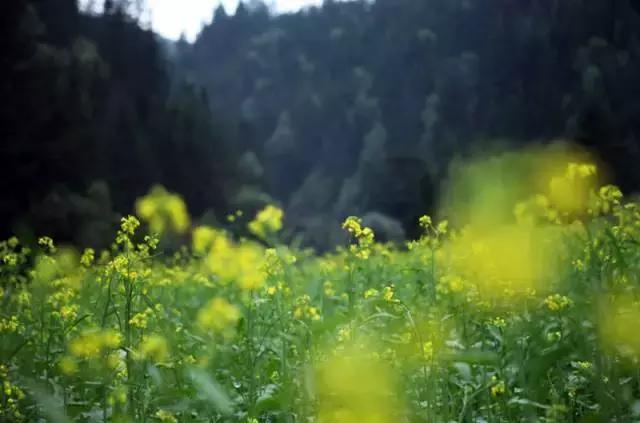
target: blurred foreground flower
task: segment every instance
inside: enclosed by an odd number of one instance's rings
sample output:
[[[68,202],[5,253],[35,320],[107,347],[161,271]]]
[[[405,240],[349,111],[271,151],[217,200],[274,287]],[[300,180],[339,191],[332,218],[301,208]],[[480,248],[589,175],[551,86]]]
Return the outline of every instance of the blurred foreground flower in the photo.
[[[549,284],[556,272],[559,260],[565,253],[562,241],[563,227],[558,225],[560,217],[571,217],[587,211],[590,199],[594,193],[597,171],[594,165],[577,160],[580,155],[566,150],[541,149],[518,153],[510,153],[466,164],[455,171],[444,196],[442,214],[449,214],[455,222],[466,229],[444,246],[445,257],[451,267],[478,290],[478,294],[485,299],[506,299],[508,305],[515,296],[523,297],[546,291],[551,288]]]
[[[86,331],[69,343],[69,352],[76,357],[86,359],[92,359],[97,358],[106,353],[119,347],[122,341],[122,336],[119,332],[109,329],[104,330],[94,330]]]
[[[358,423],[362,422],[379,423],[389,423],[401,420],[402,408],[395,389],[395,382],[390,368],[378,359],[369,348],[349,346],[340,351],[339,355],[331,356],[327,361],[316,364],[315,385],[318,403],[318,423]]]
[[[225,236],[217,230],[211,227],[207,226],[199,226],[193,230],[192,237],[192,247],[194,251],[199,254],[205,253],[214,243],[218,236]]]
[[[165,338],[159,335],[149,335],[151,336],[144,337],[140,345],[137,356],[140,359],[147,359],[157,363],[162,362],[168,357],[168,344]]]
[[[612,353],[617,353],[629,359],[636,360],[640,360],[640,338],[635,331],[635,326],[640,320],[640,301],[629,296],[623,296],[615,300],[601,309],[600,314],[600,325],[599,329],[600,340],[604,348]]]
[[[534,227],[515,225],[504,225],[487,232],[470,229],[445,247],[452,265],[457,272],[468,276],[469,280],[473,281],[481,297],[485,298],[497,298],[514,295],[524,295],[547,289],[547,283],[555,268],[554,264],[560,252],[559,232],[551,227]]]
[[[577,213],[585,211],[588,207],[589,203],[589,197],[596,187],[596,180],[597,170],[595,165],[587,163],[577,163],[573,162],[568,164],[564,173],[551,178],[549,185],[549,197],[552,206],[556,207],[561,213]]]

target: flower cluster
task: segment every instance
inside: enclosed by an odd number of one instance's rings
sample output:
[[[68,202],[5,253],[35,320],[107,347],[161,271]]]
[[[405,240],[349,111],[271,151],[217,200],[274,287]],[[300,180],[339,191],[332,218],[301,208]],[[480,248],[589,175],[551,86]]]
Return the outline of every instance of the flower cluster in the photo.
[[[189,229],[190,223],[190,218],[185,203],[178,195],[170,193],[162,186],[154,186],[147,196],[143,197],[136,202],[136,214],[149,224],[150,230],[154,233],[164,233],[167,229],[179,233],[184,233]]]
[[[283,214],[283,210],[272,205],[268,205],[264,209],[260,210],[252,221],[248,225],[249,231],[261,239],[266,239],[267,237],[276,233],[282,229],[282,224]]]

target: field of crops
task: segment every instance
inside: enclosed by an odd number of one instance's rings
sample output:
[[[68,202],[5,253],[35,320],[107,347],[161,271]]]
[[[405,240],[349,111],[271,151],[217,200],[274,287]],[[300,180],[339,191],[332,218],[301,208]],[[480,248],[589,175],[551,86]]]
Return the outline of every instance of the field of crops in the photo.
[[[75,251],[43,236],[30,249],[15,237],[0,244],[0,421],[100,421],[383,422],[640,421],[640,341],[635,324],[640,324],[639,276],[640,205],[624,199],[618,188],[604,184],[598,168],[579,154],[534,151],[508,154],[466,164],[454,170],[441,202],[441,220],[420,217],[421,237],[404,245],[377,244],[374,232],[354,216],[342,224],[350,244],[322,256],[280,242],[284,216],[281,210],[270,205],[246,222],[241,212],[229,217],[228,227],[246,226],[247,237],[234,236],[222,228],[193,225],[181,198],[158,187],[137,203],[136,215],[123,218],[111,249]]]

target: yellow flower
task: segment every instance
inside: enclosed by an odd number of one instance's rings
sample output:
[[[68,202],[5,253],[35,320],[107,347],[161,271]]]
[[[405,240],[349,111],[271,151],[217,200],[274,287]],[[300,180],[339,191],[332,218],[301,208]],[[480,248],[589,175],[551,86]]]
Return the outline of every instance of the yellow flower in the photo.
[[[77,317],[77,313],[79,309],[79,306],[75,304],[71,305],[66,305],[61,307],[60,312],[60,316],[65,320],[75,320]]]
[[[95,257],[95,252],[92,248],[88,248],[86,249],[85,249],[81,257],[80,262],[83,266],[88,267],[90,267],[94,261]]]
[[[266,238],[268,235],[276,233],[282,229],[282,224],[283,214],[283,210],[272,205],[268,205],[263,210],[259,211],[254,219],[249,223],[248,227],[250,232],[262,239]]]
[[[121,229],[125,234],[132,235],[134,234],[136,229],[140,226],[140,223],[136,217],[132,216],[126,216],[128,217],[123,217],[121,220]]]
[[[431,217],[427,215],[424,215],[419,218],[419,225],[424,229],[430,228],[432,225],[433,224],[432,221]]]
[[[20,243],[18,238],[14,236],[13,236],[7,240],[7,244],[10,248],[15,249]]]
[[[383,297],[386,301],[391,302],[395,299],[393,299],[394,295],[394,291],[392,286],[385,286],[383,290]]]
[[[390,368],[372,354],[370,348],[355,348],[347,345],[339,354],[333,355],[328,361],[316,364],[315,381],[318,403],[318,409],[317,422],[322,423],[387,423],[402,421],[402,407],[394,392],[395,381]]]
[[[122,340],[121,334],[113,330],[107,329],[100,331],[101,330],[86,331],[78,337],[72,340],[69,344],[69,350],[72,355],[79,358],[90,359],[97,358],[107,351],[112,350],[119,347]]]
[[[350,216],[342,223],[342,228],[348,231],[352,235],[356,238],[360,236],[362,232],[362,228],[361,224],[362,222],[360,218],[354,216]]]
[[[4,318],[0,319],[0,333],[4,332],[11,333],[17,332],[20,327],[20,325],[17,316],[14,315],[8,318]]]
[[[81,264],[85,267],[91,267],[96,256],[96,253],[93,248],[86,248],[82,254],[80,258],[80,264]]]
[[[338,342],[345,342],[350,340],[351,338],[351,330],[349,327],[345,326],[339,329],[337,334]]]
[[[498,328],[505,328],[506,326],[506,322],[504,318],[500,317],[495,317],[497,318],[492,319],[490,323],[494,326]]]
[[[321,319],[318,309],[315,307],[311,306],[307,308],[307,313],[310,319],[315,321],[316,320],[320,320],[320,317]]]
[[[497,397],[503,395],[506,391],[506,385],[504,381],[502,380],[498,380],[494,375],[492,378],[492,382],[493,384],[490,389],[491,394],[493,397]]]
[[[379,291],[377,289],[371,288],[364,292],[364,298],[367,299],[374,297],[376,297],[379,295]]]
[[[178,421],[174,415],[170,412],[166,410],[160,410],[155,413],[155,417],[159,420],[164,423],[178,423]]]
[[[549,296],[545,298],[544,302],[548,309],[552,311],[559,311],[571,306],[574,303],[567,297],[559,294],[555,294]]]
[[[433,343],[432,341],[428,341],[424,343],[423,342],[422,350],[424,357],[425,360],[429,361],[433,360],[434,356],[434,348]]]
[[[547,333],[546,336],[547,341],[551,343],[556,342],[562,339],[562,332],[560,331],[551,331]]]
[[[329,297],[335,296],[336,292],[334,288],[333,289],[333,284],[329,281],[325,281],[323,284],[323,286],[324,294]]]
[[[353,216],[351,216],[346,219],[342,225],[342,228],[346,230],[357,240],[357,245],[350,245],[350,251],[357,257],[364,260],[368,259],[370,257],[372,248],[374,244],[374,239],[375,235],[372,229],[368,227],[363,227],[361,219]]]
[[[122,336],[120,333],[113,330],[105,330],[101,332],[102,341],[103,345],[107,348],[112,349],[118,348],[122,341]]]
[[[298,319],[307,318],[314,321],[320,320],[321,318],[320,314],[317,308],[311,305],[311,300],[308,295],[304,295],[297,298],[296,301],[296,306],[293,313],[293,318]]]
[[[139,216],[148,223],[152,232],[158,233],[162,233],[167,230],[171,230],[178,233],[183,233],[189,229],[190,223],[190,218],[184,201],[177,195],[169,192],[162,186],[154,186],[147,195],[137,200],[136,205],[136,211]]]
[[[577,367],[583,370],[588,370],[592,368],[594,364],[588,361],[578,361],[574,363]]]
[[[480,295],[486,298],[496,298],[505,297],[505,293],[510,293],[509,298],[514,295],[525,296],[531,292],[544,289],[544,284],[551,274],[559,255],[559,232],[552,228],[515,225],[495,226],[489,231],[470,230],[447,245],[446,250],[455,267],[456,273],[464,275],[466,281],[474,281]],[[462,289],[461,281],[456,281],[451,289]]]
[[[220,333],[224,335],[228,335],[232,334],[238,321],[241,316],[240,312],[237,307],[231,304],[226,300],[219,297],[214,298],[198,312],[197,318],[197,322],[200,327],[205,330],[209,330],[215,333]]]
[[[248,291],[260,288],[264,283],[266,276],[264,269],[264,257],[263,252],[256,244],[244,243],[239,245],[236,251],[236,257],[238,269],[237,282],[241,288]]]
[[[40,237],[38,240],[38,244],[46,251],[51,253],[55,253],[56,249],[56,248],[53,241],[51,237],[43,236],[45,237]]]
[[[636,324],[640,321],[640,304],[631,296],[618,298],[606,305],[600,313],[600,340],[604,347],[610,351],[619,353],[623,356],[629,358],[636,359],[640,358],[640,337],[638,337],[634,329]]]
[[[449,222],[445,220],[437,224],[436,231],[441,235],[445,235],[448,231]]]
[[[595,165],[583,163],[569,163],[567,167],[564,175],[553,177],[550,182],[549,189],[549,198],[552,205],[562,212],[567,213],[579,212],[585,210],[588,206],[589,193],[595,188],[595,177],[597,172]]]
[[[192,246],[194,251],[201,254],[207,251],[213,244],[217,236],[219,235],[217,230],[213,228],[206,226],[199,226],[193,230],[192,237]]]
[[[122,357],[116,352],[112,352],[107,355],[106,360],[106,366],[111,370],[116,370],[120,367],[124,368]]]
[[[219,236],[215,240],[211,249],[205,260],[205,262],[209,269],[220,278],[221,282],[226,283],[235,282],[244,290],[255,290],[263,286],[266,276],[264,269],[265,265],[265,261],[264,250],[257,244],[248,242],[244,242],[240,244],[236,244],[230,240],[227,236]]]
[[[63,356],[58,363],[58,367],[63,374],[70,376],[74,375],[78,370],[78,366],[76,362],[72,357],[68,356]]]
[[[129,321],[130,325],[140,329],[145,329],[148,325],[148,321],[149,317],[153,315],[153,311],[151,308],[147,308],[145,311],[135,314]]]
[[[139,348],[139,356],[143,359],[148,359],[156,363],[165,361],[168,354],[168,344],[165,338],[159,335],[153,335],[144,338]]]

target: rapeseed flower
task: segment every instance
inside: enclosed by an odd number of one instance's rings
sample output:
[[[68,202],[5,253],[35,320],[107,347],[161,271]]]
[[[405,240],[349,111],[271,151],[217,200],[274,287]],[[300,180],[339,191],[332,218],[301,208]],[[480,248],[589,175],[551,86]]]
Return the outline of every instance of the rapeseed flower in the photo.
[[[373,288],[369,288],[363,294],[365,299],[374,298],[378,296],[379,295],[379,291],[377,289]]]
[[[497,397],[502,395],[505,394],[506,390],[506,385],[504,381],[505,380],[500,380],[494,375],[491,380],[492,384],[491,389],[490,387],[491,396],[493,397]]]
[[[318,308],[312,305],[311,304],[311,299],[308,295],[304,295],[297,298],[295,303],[296,303],[293,313],[293,317],[296,319],[301,319],[305,318],[309,319],[313,321],[317,321],[321,319],[321,317]]]
[[[70,341],[69,346],[69,352],[75,357],[83,359],[94,359],[109,351],[113,350],[119,347],[122,341],[122,335],[114,330],[108,329],[104,330],[92,330],[86,331],[76,338]]]
[[[215,333],[219,333],[225,336],[229,336],[233,334],[235,327],[241,316],[239,309],[223,298],[217,297],[211,300],[198,312],[197,319],[197,324],[201,329]]]
[[[214,240],[213,245],[209,253],[205,259],[205,263],[212,272],[219,277],[220,281],[226,284],[232,282],[237,283],[240,288],[247,291],[259,289],[263,286],[266,278],[266,273],[264,269],[265,263],[265,257],[264,250],[258,245],[247,241],[237,244],[226,236],[219,236]]]
[[[149,319],[154,313],[151,308],[147,308],[143,311],[135,314],[129,321],[130,325],[139,329],[146,329],[148,324]]]
[[[552,228],[541,228],[517,225],[505,225],[486,232],[469,230],[462,236],[446,246],[452,264],[459,274],[468,275],[474,282],[480,296],[497,298],[509,293],[517,295],[525,295],[531,292],[546,289],[546,283],[552,275],[558,255],[559,241],[559,233]]]
[[[342,228],[346,230],[357,242],[357,244],[350,245],[350,251],[357,257],[364,260],[368,259],[370,257],[374,243],[374,239],[375,235],[372,229],[368,227],[362,226],[362,222],[360,218],[354,216],[350,216],[342,223]]]
[[[559,311],[564,309],[570,307],[573,303],[571,299],[565,296],[558,294],[554,294],[546,297],[544,303],[550,311]]]
[[[149,336],[144,337],[138,349],[138,358],[143,359],[147,359],[157,363],[165,361],[168,355],[168,351],[169,349],[168,344],[165,338],[159,335],[154,334]]]
[[[220,231],[208,226],[199,226],[193,230],[192,237],[192,247],[195,252],[199,254],[205,253],[213,244],[218,236],[224,236],[218,232]]]
[[[326,361],[317,363],[315,367],[315,387],[318,405],[317,418],[319,423],[390,423],[402,420],[402,408],[395,389],[395,380],[391,368],[375,357],[371,348],[360,348],[352,346],[346,346],[338,355],[334,355]]]
[[[136,212],[142,219],[148,223],[152,232],[161,234],[168,230],[178,233],[183,233],[187,231],[190,225],[190,218],[184,201],[178,195],[168,192],[163,186],[154,186],[147,195],[139,199],[136,203]]]
[[[58,363],[58,367],[62,373],[68,376],[71,376],[77,373],[78,369],[78,365],[76,361],[71,356],[65,355],[60,359]]]
[[[161,422],[166,423],[178,423],[178,421],[174,414],[167,410],[158,410],[155,414],[154,416]]]
[[[88,249],[85,249],[80,259],[80,263],[84,266],[88,268],[92,265],[95,259],[95,252],[96,251],[91,248],[86,248]]]
[[[262,239],[266,239],[268,236],[276,233],[282,229],[283,212],[282,209],[272,205],[267,205],[266,207],[258,212],[253,220],[248,224],[248,228],[251,233]]]
[[[43,236],[38,239],[38,245],[40,245],[44,250],[45,251],[49,253],[54,253],[56,252],[56,248],[55,246],[52,238],[47,236]]]
[[[640,322],[640,302],[630,296],[621,296],[613,300],[608,304],[602,307],[600,311],[599,332],[601,343],[607,350],[613,353],[618,353],[627,358],[636,360],[640,359],[640,339],[634,329],[638,322]]]
[[[552,177],[549,183],[549,194],[550,204],[561,212],[568,214],[583,212],[588,208],[590,195],[595,190],[597,170],[595,165],[587,163],[569,163],[564,174],[559,175]]]

